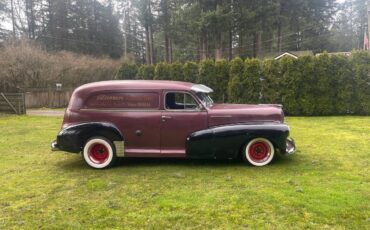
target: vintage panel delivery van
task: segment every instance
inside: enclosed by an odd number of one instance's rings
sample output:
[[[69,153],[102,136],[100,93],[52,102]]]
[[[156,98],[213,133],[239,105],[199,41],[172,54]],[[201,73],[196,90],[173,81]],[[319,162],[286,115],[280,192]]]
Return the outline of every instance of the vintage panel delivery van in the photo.
[[[280,105],[253,105],[231,104],[215,104],[209,95],[213,90],[203,85],[184,82],[166,81],[108,81],[86,84],[76,89],[71,98],[68,107],[65,112],[62,128],[52,146],[53,151],[65,151],[75,153],[82,153],[83,158],[90,167],[97,168],[105,168],[113,165],[118,157],[167,157],[227,159],[241,157],[247,162],[255,166],[263,166],[269,164],[277,151],[284,156],[295,152],[295,145],[293,139],[289,138],[289,128],[284,122],[284,114]]]

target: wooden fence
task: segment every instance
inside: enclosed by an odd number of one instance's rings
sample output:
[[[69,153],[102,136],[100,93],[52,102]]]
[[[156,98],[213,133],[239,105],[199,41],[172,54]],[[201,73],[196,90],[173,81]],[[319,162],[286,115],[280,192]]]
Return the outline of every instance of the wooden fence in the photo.
[[[25,101],[25,95],[22,93],[4,93],[0,92],[0,113],[22,114],[25,114],[26,112]]]
[[[25,94],[25,103],[27,108],[44,108],[42,107],[51,108],[63,108],[67,106],[74,89],[72,88],[68,88],[66,89],[59,90],[53,89],[27,89],[27,91]]]

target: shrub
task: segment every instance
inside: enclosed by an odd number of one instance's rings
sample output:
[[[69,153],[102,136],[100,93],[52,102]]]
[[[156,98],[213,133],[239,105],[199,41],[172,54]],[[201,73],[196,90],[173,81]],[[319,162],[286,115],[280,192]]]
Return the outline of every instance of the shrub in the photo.
[[[276,103],[281,104],[282,102],[282,76],[283,78],[281,67],[279,61],[273,60],[266,60],[261,64],[263,65],[262,76],[262,94],[261,103],[269,103],[267,104]]]
[[[286,57],[279,61],[280,62],[280,66],[282,77],[282,88],[281,86],[282,103],[284,107],[285,112],[290,115],[299,115],[301,112],[301,107],[299,101],[298,101],[301,97],[301,91],[299,90],[301,83],[302,74],[299,66],[300,62],[299,61],[289,57]]]
[[[169,64],[162,62],[160,63],[158,63],[155,68],[155,74],[154,79],[157,80],[170,80],[171,73],[170,72],[170,68]]]
[[[136,64],[132,64],[128,62],[124,61],[121,65],[115,77],[116,79],[125,80],[131,80],[136,78],[136,75],[138,71],[138,68]]]
[[[335,113],[335,100],[336,88],[337,88],[335,80],[335,76],[333,75],[334,71],[334,67],[332,63],[331,58],[326,54],[325,54],[318,57],[314,58],[314,70],[313,81],[310,86],[312,89],[310,97],[311,99],[311,103],[315,103],[314,112],[310,114],[321,115],[330,115]],[[315,88],[311,86],[315,84]]]
[[[184,81],[183,65],[179,62],[174,62],[176,63],[170,64],[170,78],[171,80],[180,81]]]
[[[89,56],[76,54],[75,53],[63,51],[64,52],[49,53],[40,47],[28,41],[23,40],[11,43],[5,43],[0,49],[0,79],[1,85],[0,90],[10,92],[25,91],[29,88],[42,88],[55,87],[55,83],[62,83],[63,87],[75,87],[85,83],[97,81],[114,79],[114,76],[119,65],[119,62],[108,58],[97,58]]]
[[[355,82],[352,71],[352,67],[349,61],[348,57],[342,56],[334,56],[330,58],[332,59],[333,76],[335,80],[335,84],[336,88],[335,87],[334,106],[335,106],[334,111],[335,114],[350,114],[359,109],[359,101],[355,99]]]
[[[199,75],[197,80],[195,81],[198,83],[207,85],[212,88],[215,86],[215,79],[214,79],[216,71],[215,70],[215,64],[213,60],[207,59],[202,61],[199,64]]]
[[[215,62],[211,60],[204,60],[199,63],[192,62],[167,64],[162,62],[155,65],[143,65],[139,67],[127,58],[121,62],[106,58],[98,58],[66,52],[48,53],[40,47],[25,41],[21,41],[14,43],[5,43],[0,49],[0,91],[24,91],[28,88],[40,88],[55,87],[55,83],[62,83],[64,87],[76,87],[85,83],[104,80],[117,79],[149,79],[186,81],[205,84],[214,89],[213,97],[217,102],[246,103],[283,103],[286,114],[291,115],[322,115],[349,114],[370,115],[370,53],[362,51],[354,51],[351,57],[322,55],[317,57],[284,58],[278,61],[250,59],[244,61],[238,57],[229,62],[223,60]]]
[[[260,96],[262,88],[261,84],[262,72],[261,64],[259,60],[255,59],[246,59],[244,69],[242,81],[241,83],[243,87],[242,94],[242,102],[244,103],[248,103],[252,104],[261,102],[260,101]]]
[[[194,62],[188,61],[183,66],[184,81],[191,82],[195,83],[199,77],[199,71],[198,64]]]
[[[370,113],[370,60],[370,56],[369,52],[363,51],[358,51],[353,53],[353,55],[351,59],[351,63],[353,67],[353,71],[355,83],[355,100],[358,100],[359,104],[355,111],[356,114],[364,114],[369,115]]]
[[[229,65],[227,61],[225,60],[220,60],[215,62],[215,72],[213,90],[214,88],[214,99],[218,102],[225,102],[227,99],[227,94],[229,78]]]
[[[155,67],[152,65],[141,65],[139,68],[135,79],[142,80],[153,80],[154,78],[155,71]]]
[[[291,98],[292,100],[296,100],[299,110],[293,115],[314,115],[316,103],[315,102],[316,93],[317,91],[315,86],[317,81],[317,76],[315,75],[315,71],[314,64],[315,66],[314,58],[309,56],[299,58],[297,62],[298,72],[295,72],[295,76],[291,76],[293,77],[297,83],[295,90],[296,98]]]
[[[230,77],[230,80],[228,84],[228,98],[230,102],[235,103],[240,103],[243,101],[242,94],[244,90],[242,84],[243,77],[244,71],[244,64],[242,59],[238,57],[232,60],[230,64],[230,69],[229,73]]]

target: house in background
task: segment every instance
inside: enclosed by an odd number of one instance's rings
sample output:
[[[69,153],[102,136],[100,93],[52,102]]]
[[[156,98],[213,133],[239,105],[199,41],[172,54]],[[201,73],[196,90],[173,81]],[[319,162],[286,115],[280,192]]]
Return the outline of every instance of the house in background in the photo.
[[[304,50],[306,51],[293,51],[281,52],[277,52],[269,53],[258,56],[258,59],[272,59],[279,60],[284,57],[289,57],[297,59],[298,57],[307,56],[314,56],[314,55],[313,51],[309,50]]]
[[[335,52],[331,53],[317,53],[316,56],[320,56],[326,54],[330,56],[339,55],[340,55],[348,57],[352,55],[352,53],[350,52]]]
[[[292,51],[281,53],[279,54],[274,57],[275,60],[279,60],[284,57],[291,57],[297,59],[300,57],[305,56],[314,56],[314,54],[311,50],[307,50],[305,51]]]

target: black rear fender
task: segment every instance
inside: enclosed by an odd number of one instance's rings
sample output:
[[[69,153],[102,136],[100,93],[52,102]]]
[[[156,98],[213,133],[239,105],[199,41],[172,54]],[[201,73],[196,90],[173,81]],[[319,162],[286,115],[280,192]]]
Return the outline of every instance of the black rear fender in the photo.
[[[57,142],[60,149],[64,151],[77,153],[81,151],[86,141],[92,137],[99,136],[104,137],[113,143],[116,141],[123,141],[124,139],[121,133],[113,124],[105,122],[93,122],[91,123],[85,123],[73,125],[69,126],[64,129],[60,131],[57,137]]]

